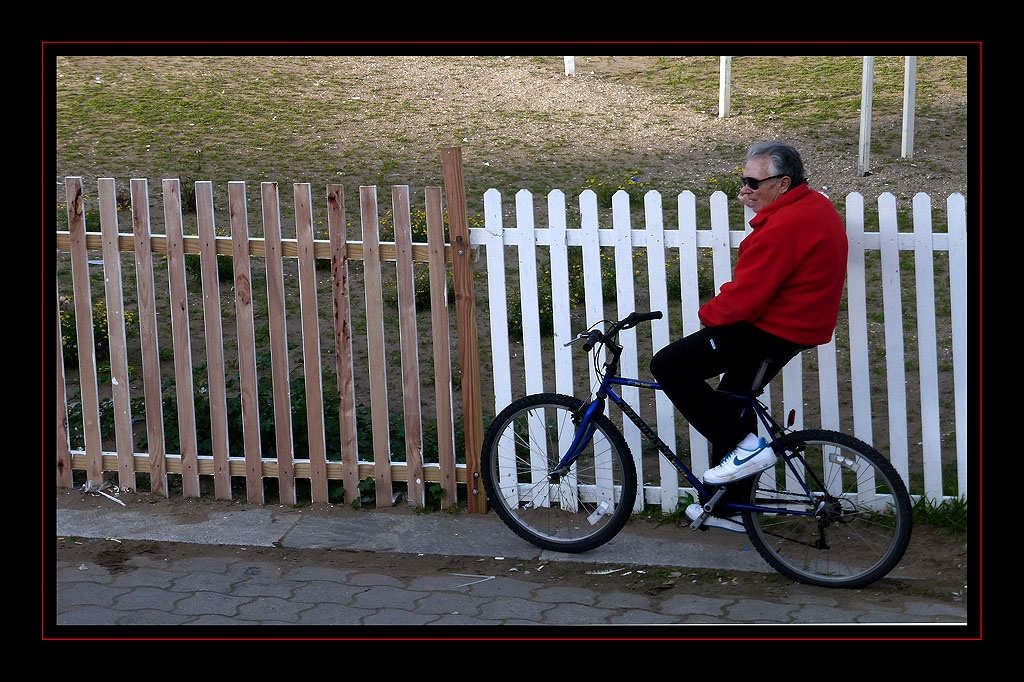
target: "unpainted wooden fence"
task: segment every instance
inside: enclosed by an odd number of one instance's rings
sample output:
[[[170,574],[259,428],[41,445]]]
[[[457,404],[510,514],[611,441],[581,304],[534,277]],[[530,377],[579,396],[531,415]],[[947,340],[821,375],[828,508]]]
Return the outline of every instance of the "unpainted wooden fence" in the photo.
[[[86,231],[86,193],[80,178],[66,178],[68,230],[57,232],[57,254],[70,262],[72,290],[57,286],[56,462],[58,487],[111,483],[134,491],[142,481],[154,494],[233,498],[243,483],[247,502],[263,504],[270,479],[281,503],[363,501],[368,480],[376,506],[391,505],[400,493],[416,506],[465,504],[470,511],[486,511],[478,470],[484,422],[517,396],[534,391],[585,392],[594,380],[592,368],[563,345],[574,333],[637,309],[659,309],[667,314],[649,327],[624,332],[623,373],[643,374],[652,350],[700,326],[695,313],[709,276],[715,289],[730,278],[733,254],[748,226],[729,225],[728,198],[719,192],[710,197],[710,227],[697,225],[697,197],[686,191],[677,196],[676,225],[665,227],[661,195],[648,191],[639,212],[621,190],[612,199],[610,222],[603,220],[594,192],[584,191],[571,212],[561,191],[547,194],[546,224],[537,225],[533,194],[518,192],[511,222],[497,190],[486,192],[483,227],[468,227],[459,151],[444,150],[445,188],[425,188],[426,243],[412,241],[409,186],[391,187],[394,241],[379,240],[381,219],[376,187],[359,187],[358,229],[351,230],[342,186],[327,186],[326,211],[319,210],[309,184],[294,184],[294,238],[283,236],[278,183],[260,184],[261,237],[252,237],[245,182],[228,183],[229,237],[216,225],[212,182],[195,183],[196,235],[183,234],[182,189],[176,180],[162,181],[164,234],[154,233],[147,180],[131,180],[131,232],[120,230],[114,179],[98,180],[99,233]],[[835,340],[792,361],[765,395],[778,411],[798,410],[798,426],[846,429],[887,453],[915,494],[935,499],[967,493],[967,230],[965,200],[958,193],[946,199],[946,224],[935,225],[930,197],[914,196],[911,226],[901,225],[894,196],[878,197],[877,229],[867,229],[863,198],[852,193],[845,210],[851,249],[843,317]],[[699,473],[708,465],[706,444],[665,401],[626,390],[668,443],[677,443]],[[675,472],[645,451],[631,423],[622,426],[635,455],[645,495],[637,503],[673,510],[683,489]],[[77,368],[66,367],[60,326],[62,305],[72,305],[79,355]],[[108,322],[109,366],[96,364],[93,313],[100,299]],[[415,276],[428,268],[430,314],[417,310]],[[200,292],[187,272],[186,258],[200,259]],[[165,452],[168,423],[177,435],[178,451]],[[316,239],[317,215],[326,213],[327,238]],[[230,259],[230,283],[218,279],[222,259]],[[397,288],[397,305],[384,296],[389,287]],[[121,259],[134,266],[134,276],[126,278]]]

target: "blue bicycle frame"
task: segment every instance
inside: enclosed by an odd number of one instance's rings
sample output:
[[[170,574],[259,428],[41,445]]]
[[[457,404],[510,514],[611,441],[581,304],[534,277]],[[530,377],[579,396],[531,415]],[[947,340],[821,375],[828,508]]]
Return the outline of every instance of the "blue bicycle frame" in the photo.
[[[812,516],[813,512],[761,506],[728,501],[718,501],[728,486],[717,487],[713,490],[707,487],[676,454],[615,390],[614,386],[628,386],[653,390],[662,390],[658,383],[638,379],[610,376],[606,372],[594,399],[589,403],[578,425],[572,443],[551,474],[558,474],[569,470],[579,454],[592,438],[596,428],[592,423],[595,415],[605,413],[606,401],[609,397],[640,431],[677,469],[707,503],[708,509],[718,503],[722,510],[734,512],[747,511],[774,513],[785,513]],[[778,452],[776,432],[782,429],[754,396],[722,392],[723,394],[746,402],[749,408],[753,409],[769,434],[774,449]],[[792,462],[793,458],[784,456],[787,466],[794,474],[805,494],[811,494],[803,478],[796,470]],[[617,356],[612,362],[614,368]]]

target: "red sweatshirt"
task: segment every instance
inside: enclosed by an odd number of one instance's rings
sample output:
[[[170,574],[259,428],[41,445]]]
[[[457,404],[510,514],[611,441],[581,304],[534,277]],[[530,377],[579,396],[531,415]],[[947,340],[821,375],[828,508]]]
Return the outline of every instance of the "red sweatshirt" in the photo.
[[[705,326],[721,326],[745,320],[765,331],[798,344],[813,346],[829,342],[836,326],[847,268],[848,241],[841,217],[826,196],[802,184],[791,189],[757,213],[750,221],[752,232],[741,241],[732,281],[722,285],[719,294],[700,307],[699,318]]]

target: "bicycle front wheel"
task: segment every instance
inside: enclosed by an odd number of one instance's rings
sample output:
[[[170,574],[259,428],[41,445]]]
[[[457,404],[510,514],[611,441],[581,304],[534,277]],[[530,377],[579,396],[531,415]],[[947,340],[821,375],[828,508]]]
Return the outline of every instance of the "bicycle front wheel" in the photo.
[[[779,440],[779,461],[775,467],[751,478],[740,497],[754,505],[782,508],[791,513],[743,511],[743,517],[751,542],[766,561],[782,574],[798,582],[827,587],[860,588],[884,577],[901,559],[910,541],[912,525],[912,503],[903,481],[889,461],[868,444],[849,435],[827,430],[805,430],[788,434]]]
[[[595,431],[571,466],[562,471],[556,470],[560,460],[570,447],[587,404],[576,398],[559,394],[534,394],[515,401],[498,414],[485,435],[481,459],[482,479],[489,503],[505,524],[520,537],[540,548],[569,553],[588,551],[605,543],[618,533],[631,515],[637,492],[636,470],[630,450],[618,428],[603,414],[595,415],[591,422]]]

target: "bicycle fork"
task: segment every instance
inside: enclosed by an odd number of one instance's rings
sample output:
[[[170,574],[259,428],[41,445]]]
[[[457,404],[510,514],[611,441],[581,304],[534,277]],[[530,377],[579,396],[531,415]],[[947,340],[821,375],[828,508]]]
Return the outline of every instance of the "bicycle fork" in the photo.
[[[579,454],[591,440],[596,430],[592,422],[595,414],[604,414],[604,397],[598,397],[583,406],[580,411],[574,414],[572,418],[575,427],[573,440],[566,452],[561,458],[556,466],[548,472],[548,477],[551,482],[558,483],[562,475],[567,473],[575,462]]]

